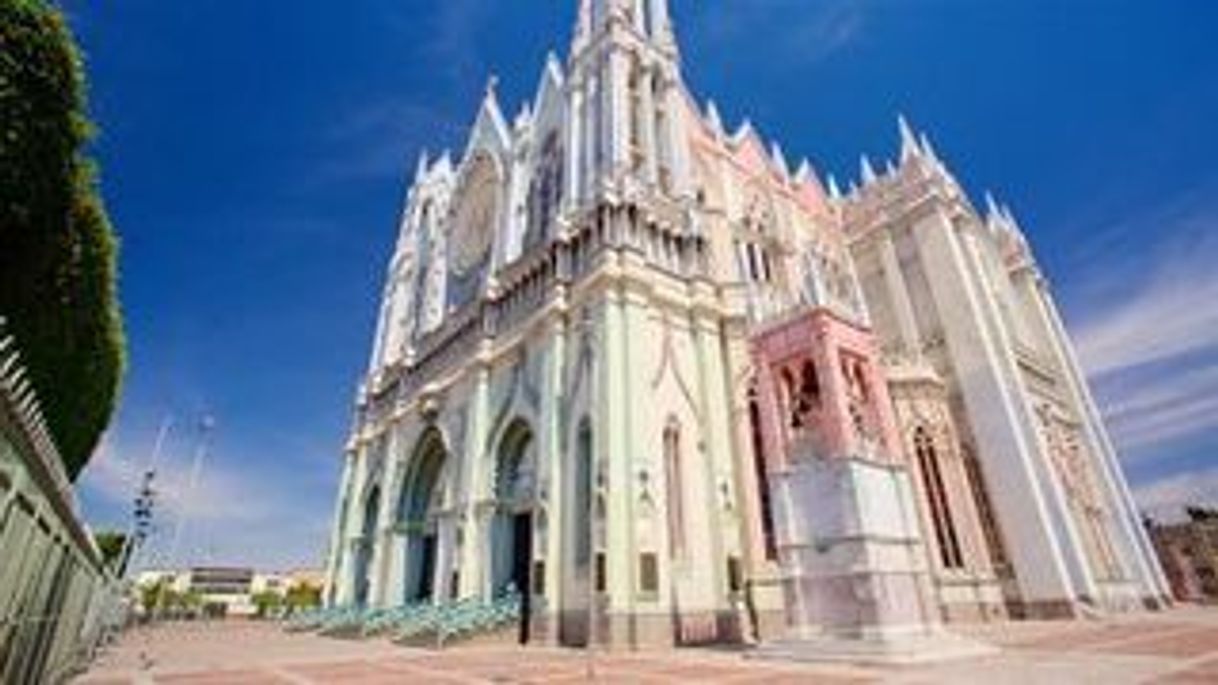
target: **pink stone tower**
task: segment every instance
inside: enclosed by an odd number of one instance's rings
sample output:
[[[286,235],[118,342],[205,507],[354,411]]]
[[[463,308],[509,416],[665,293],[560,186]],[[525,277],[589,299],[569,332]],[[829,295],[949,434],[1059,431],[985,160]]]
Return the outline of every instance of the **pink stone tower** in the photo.
[[[763,647],[762,654],[789,658],[912,661],[977,651],[980,647],[955,638],[942,629],[931,586],[909,471],[901,456],[901,443],[874,336],[867,327],[824,307],[804,307],[758,327],[752,338],[752,353],[758,380],[758,401],[766,420],[761,430],[774,497],[779,556],[783,566],[790,636]]]

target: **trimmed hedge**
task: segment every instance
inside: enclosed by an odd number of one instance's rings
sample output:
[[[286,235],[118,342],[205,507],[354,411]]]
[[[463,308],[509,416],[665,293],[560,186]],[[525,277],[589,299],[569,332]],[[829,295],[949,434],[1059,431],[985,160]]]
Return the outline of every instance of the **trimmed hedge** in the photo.
[[[125,344],[116,293],[117,245],[97,187],[94,165],[83,153],[92,131],[86,116],[83,68],[74,40],[60,11],[43,0],[0,0],[0,311],[17,340],[48,425],[57,442],[68,476],[74,480],[87,462],[113,413],[125,367]]]

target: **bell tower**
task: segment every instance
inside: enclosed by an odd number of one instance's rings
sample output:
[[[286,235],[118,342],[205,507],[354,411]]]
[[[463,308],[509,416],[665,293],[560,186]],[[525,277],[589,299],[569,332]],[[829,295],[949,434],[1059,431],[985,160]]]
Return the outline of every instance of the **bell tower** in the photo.
[[[799,307],[759,325],[752,336],[752,355],[758,378],[765,450],[789,622],[795,629],[787,638],[763,645],[762,655],[798,658],[860,658],[888,662],[941,658],[980,651],[981,647],[944,632],[931,586],[909,469],[903,460],[900,439],[875,336],[866,324],[824,306]]]
[[[631,197],[657,197],[675,201],[689,196],[689,166],[679,54],[666,0],[582,0],[569,55],[569,155],[570,168],[568,194],[576,207],[585,207],[609,196],[619,199]]]

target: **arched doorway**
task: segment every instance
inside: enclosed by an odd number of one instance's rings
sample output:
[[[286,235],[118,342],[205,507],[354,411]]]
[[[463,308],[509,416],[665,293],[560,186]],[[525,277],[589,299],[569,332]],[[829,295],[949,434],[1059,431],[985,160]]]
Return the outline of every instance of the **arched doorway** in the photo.
[[[375,538],[380,506],[380,487],[373,487],[365,502],[361,531],[356,554],[354,580],[355,586],[353,596],[356,606],[363,607],[368,603],[371,581],[371,559],[375,544]]]
[[[579,422],[575,437],[575,452],[572,468],[566,470],[571,496],[564,522],[565,536],[571,550],[571,568],[564,571],[566,589],[563,596],[562,617],[559,628],[559,641],[565,647],[585,647],[591,643],[592,624],[591,620],[593,584],[593,538],[595,534],[593,523],[594,467],[593,432],[589,418],[585,416]]]
[[[436,567],[438,552],[438,524],[436,514],[443,496],[441,478],[447,455],[442,439],[436,430],[424,434],[405,478],[398,507],[398,518],[406,533],[405,558],[405,590],[404,597],[406,602],[422,602],[434,599]]]
[[[516,421],[505,431],[497,453],[494,489],[496,512],[491,531],[491,549],[492,591],[495,596],[514,586],[522,598],[519,637],[520,644],[528,643],[530,635],[534,515],[536,501],[536,453],[533,433],[523,421]]]

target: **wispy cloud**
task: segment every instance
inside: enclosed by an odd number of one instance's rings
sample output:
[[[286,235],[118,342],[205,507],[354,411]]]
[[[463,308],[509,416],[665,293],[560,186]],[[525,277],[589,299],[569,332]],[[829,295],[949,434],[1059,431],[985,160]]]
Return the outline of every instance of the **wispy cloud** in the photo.
[[[1105,410],[1117,438],[1122,445],[1138,453],[1147,452],[1143,449],[1218,428],[1218,366],[1213,365],[1196,368],[1187,365],[1171,372],[1142,374],[1145,378],[1123,382],[1108,381],[1100,387],[1111,387],[1113,399],[1105,405]]]
[[[424,147],[437,154],[445,147],[456,148],[463,144],[476,109],[467,96],[487,75],[477,36],[490,22],[496,6],[484,0],[448,0],[436,4],[425,14],[414,8],[399,7],[385,8],[387,22],[400,28],[400,33],[410,44],[414,62],[426,71],[429,83],[427,93],[396,92],[374,99],[356,103],[339,113],[335,123],[323,132],[323,143],[333,153],[319,168],[318,181],[326,183],[336,180],[364,180],[372,178],[402,177],[414,170],[414,155]]]
[[[208,452],[194,483],[191,476],[197,445],[186,439],[168,441],[156,468],[154,518],[154,529],[141,565],[174,565],[205,562],[253,565],[267,569],[320,564],[330,515],[328,498],[323,498],[321,507],[301,478],[287,479],[262,462]],[[112,515],[109,520],[125,527],[131,502],[143,473],[150,466],[151,440],[121,440],[109,435],[91,461],[78,488]]]
[[[767,50],[790,66],[792,62],[805,66],[819,62],[858,42],[863,35],[866,17],[866,0],[834,0],[827,2],[810,3],[805,0],[750,0],[746,2],[708,4],[698,18],[707,37],[713,44],[735,43],[761,35],[766,36]]]
[[[441,146],[455,147],[462,141],[471,122],[452,114],[436,103],[423,103],[407,99],[388,99],[380,102],[367,103],[354,107],[342,116],[325,134],[325,143],[336,152],[319,170],[319,177],[326,182],[336,180],[365,180],[371,178],[402,177],[413,172],[415,160],[409,156],[426,147],[436,154]]]
[[[1218,232],[1208,237],[1188,239],[1187,244],[1174,246],[1151,261],[1143,261],[1132,269],[1122,269],[1123,276],[1142,281],[1123,301],[1087,323],[1079,337],[1079,349],[1090,373],[1100,376],[1218,348],[1218,271],[1215,267],[1218,251]],[[1218,231],[1218,216],[1205,219],[1212,231]],[[1150,231],[1160,227],[1145,227]]]
[[[420,44],[420,58],[445,72],[454,82],[464,83],[477,76],[476,71],[481,61],[481,55],[477,45],[477,35],[490,19],[494,4],[481,0],[445,0],[433,16],[428,40]]]
[[[1094,275],[1105,286],[1102,294],[1093,294],[1075,334],[1080,357],[1092,380],[1114,436],[1127,458],[1147,460],[1162,452],[1165,444],[1218,432],[1218,303],[1218,212],[1203,202],[1192,204],[1186,211],[1175,205],[1170,212],[1156,212],[1126,223],[1125,230],[1137,237],[1138,253],[1124,250],[1100,260],[1106,271]],[[1155,247],[1155,236],[1174,236],[1164,245]]]

